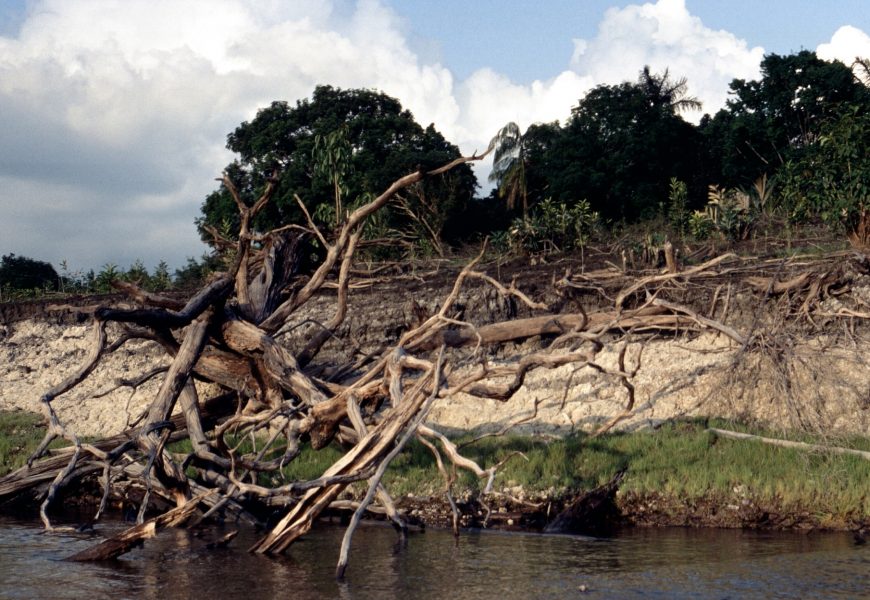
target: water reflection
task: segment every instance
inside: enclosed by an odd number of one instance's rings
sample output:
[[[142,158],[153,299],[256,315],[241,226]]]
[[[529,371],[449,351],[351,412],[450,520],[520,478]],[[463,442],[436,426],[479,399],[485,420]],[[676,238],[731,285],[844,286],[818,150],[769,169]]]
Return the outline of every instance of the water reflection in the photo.
[[[466,532],[457,540],[446,530],[412,535],[402,544],[390,527],[364,526],[355,535],[346,584],[333,579],[342,529],[323,528],[294,545],[286,556],[271,559],[246,552],[257,536],[245,528],[227,549],[207,549],[208,542],[227,531],[207,532],[199,538],[185,530],[168,530],[118,561],[100,564],[68,563],[60,560],[95,542],[92,538],[64,535],[44,535],[36,524],[0,518],[0,598],[71,598],[94,597],[167,599],[174,598],[350,598],[497,598],[501,600],[575,597],[583,585],[594,598],[858,598],[870,596],[870,546],[856,547],[848,534],[781,534],[715,530],[631,530],[609,539],[482,532]],[[119,523],[102,527],[103,534],[124,526]]]

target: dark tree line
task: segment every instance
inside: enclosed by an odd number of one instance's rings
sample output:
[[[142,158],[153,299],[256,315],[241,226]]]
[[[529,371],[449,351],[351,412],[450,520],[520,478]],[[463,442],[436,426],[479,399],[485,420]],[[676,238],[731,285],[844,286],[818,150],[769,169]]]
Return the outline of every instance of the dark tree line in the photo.
[[[531,125],[523,135],[526,182],[523,186],[532,205],[550,197],[570,203],[585,197],[606,220],[631,222],[650,217],[668,197],[670,180],[674,177],[688,184],[691,202],[698,207],[706,202],[708,185],[747,188],[761,176],[784,175],[789,166],[815,150],[818,142],[842,119],[864,118],[870,105],[870,92],[845,64],[818,59],[813,52],[804,51],[790,56],[768,55],[761,64],[762,77],[756,81],[734,80],[730,87],[731,97],[726,106],[713,116],[705,115],[698,126],[686,122],[681,114],[684,110],[700,108],[696,99],[685,97],[685,80],[672,80],[667,72],[657,75],[644,68],[637,82],[598,86],[582,98],[563,127],[556,123]]]
[[[8,289],[13,290],[43,289],[52,290],[57,289],[59,278],[53,266],[46,262],[11,254],[5,255],[0,260],[0,290]]]

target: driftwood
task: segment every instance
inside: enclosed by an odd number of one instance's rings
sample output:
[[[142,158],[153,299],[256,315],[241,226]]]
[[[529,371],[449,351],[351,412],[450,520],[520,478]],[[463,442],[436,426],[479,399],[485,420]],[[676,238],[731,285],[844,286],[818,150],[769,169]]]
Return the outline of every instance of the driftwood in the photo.
[[[96,545],[70,556],[65,560],[80,562],[106,560],[116,558],[148,538],[154,537],[160,528],[177,526],[190,518],[205,495],[202,495],[189,500],[180,506],[165,513],[133,527]]]
[[[483,495],[490,494],[499,465],[483,467],[463,456],[452,442],[424,422],[432,402],[458,394],[498,400],[508,400],[523,384],[528,372],[565,365],[586,366],[610,378],[626,395],[625,410],[603,424],[598,433],[608,430],[635,411],[633,378],[641,367],[642,352],[630,368],[625,361],[627,342],[645,334],[709,331],[724,335],[744,350],[759,342],[751,332],[741,332],[714,315],[727,315],[729,292],[720,293],[736,274],[755,278],[744,285],[765,288],[766,297],[801,292],[804,311],[842,283],[834,268],[782,280],[782,266],[771,262],[763,271],[750,270],[733,253],[720,256],[693,267],[682,267],[670,259],[668,272],[630,275],[614,268],[566,276],[554,286],[562,293],[591,289],[612,303],[594,312],[553,313],[544,300],[502,283],[480,266],[484,251],[457,274],[453,286],[431,314],[419,309],[415,322],[380,351],[335,364],[335,358],[317,362],[325,343],[339,335],[348,317],[348,298],[355,277],[354,262],[366,220],[409,186],[481,156],[471,156],[428,172],[417,171],[397,180],[385,192],[354,211],[328,237],[308,218],[306,227],[294,226],[260,234],[252,229],[253,218],[269,203],[275,183],[270,179],[257,201],[246,203],[227,175],[221,178],[241,214],[237,240],[215,238],[232,259],[226,272],[218,274],[187,302],[148,293],[129,283],[117,286],[137,307],[96,307],[90,353],[77,372],[41,397],[49,429],[42,444],[23,468],[0,479],[0,500],[31,494],[42,499],[41,514],[47,530],[53,529],[48,511],[61,489],[86,476],[98,477],[103,489],[103,507],[111,495],[139,501],[139,524],[119,536],[73,556],[70,560],[94,560],[117,556],[166,526],[177,526],[203,507],[196,521],[221,511],[255,522],[255,508],[286,511],[250,550],[266,554],[281,553],[307,532],[326,508],[341,505],[340,494],[355,482],[369,482],[343,543],[337,574],[343,576],[353,532],[360,517],[375,500],[401,531],[405,525],[381,479],[386,467],[412,436],[432,451],[445,478],[447,499],[455,507],[450,491],[455,469],[465,469],[486,480]],[[58,418],[51,402],[83,382],[105,355],[138,338],[154,341],[173,359],[169,368],[146,374],[164,378],[141,423],[114,436],[88,444]],[[525,315],[502,322],[471,324],[455,308],[462,290],[471,280],[522,306]],[[337,441],[347,452],[315,480],[283,482],[279,471],[307,445],[316,450]],[[326,288],[336,291],[335,311],[317,323],[298,349],[281,344],[281,336],[299,325],[299,311]],[[708,312],[661,297],[671,288],[700,282],[716,288]],[[537,337],[549,341],[510,360],[491,365],[482,351]],[[315,237],[326,250],[322,261],[309,273],[299,273],[299,259],[307,237]],[[605,343],[623,343],[617,367],[607,368],[595,362]],[[201,398],[193,381],[213,382],[221,389],[214,397]],[[183,456],[173,454],[168,445],[189,438],[193,450]],[[72,447],[50,454],[47,446],[60,436]],[[369,270],[362,273],[375,286],[382,272]],[[169,511],[145,522],[146,510],[165,510]],[[241,449],[244,440],[252,440],[253,449]]]
[[[624,469],[615,474],[610,481],[594,489],[584,493],[575,499],[552,520],[543,530],[547,533],[582,534],[599,534],[605,531],[609,524],[614,522],[614,516],[618,511],[615,497],[620,482],[626,473]]]
[[[732,439],[748,441],[754,441],[770,445],[781,447],[807,451],[834,454],[845,454],[857,456],[870,461],[870,452],[856,449],[787,440],[766,437],[734,431],[715,428],[709,428],[706,430],[718,436]]]

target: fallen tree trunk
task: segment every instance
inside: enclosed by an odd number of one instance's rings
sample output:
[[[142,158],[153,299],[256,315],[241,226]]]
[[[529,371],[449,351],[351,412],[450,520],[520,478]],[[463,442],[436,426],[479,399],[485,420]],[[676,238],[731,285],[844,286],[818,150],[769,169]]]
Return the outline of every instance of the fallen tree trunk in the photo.
[[[845,454],[857,456],[870,461],[870,452],[851,448],[816,444],[766,437],[734,431],[715,428],[709,428],[706,430],[718,436],[733,439],[747,441],[754,441],[775,446],[806,451],[836,454]]]
[[[419,171],[398,179],[381,195],[352,212],[329,240],[309,220],[307,231],[285,230],[256,234],[251,227],[254,217],[269,201],[275,185],[271,179],[256,202],[245,204],[227,176],[222,180],[239,208],[240,222],[238,240],[222,240],[222,246],[232,248],[230,267],[185,303],[144,292],[130,283],[119,286],[139,306],[135,308],[102,307],[94,311],[95,326],[91,354],[78,371],[42,398],[50,429],[28,466],[0,479],[0,500],[32,492],[44,497],[43,514],[47,529],[51,526],[45,510],[63,487],[86,475],[101,474],[105,497],[131,488],[139,499],[139,525],[98,546],[75,555],[70,560],[99,560],[119,555],[164,527],[182,523],[202,504],[209,508],[201,517],[229,508],[242,515],[246,507],[281,508],[287,512],[250,550],[268,555],[283,552],[353,483],[369,479],[369,490],[358,514],[376,497],[400,529],[403,522],[379,477],[407,439],[417,436],[437,457],[449,491],[455,469],[466,469],[488,481],[482,494],[490,494],[498,465],[483,468],[465,457],[447,438],[423,423],[430,403],[462,393],[503,402],[521,388],[529,371],[566,365],[587,366],[606,377],[626,396],[624,419],[634,408],[633,370],[625,368],[624,348],[616,368],[594,362],[605,343],[653,332],[715,331],[743,344],[750,339],[715,319],[656,297],[635,301],[647,286],[712,277],[732,257],[724,256],[678,272],[642,277],[625,285],[610,309],[590,313],[550,314],[546,303],[475,269],[484,253],[464,267],[432,315],[420,313],[417,323],[377,352],[358,358],[348,350],[344,365],[317,363],[321,348],[338,333],[347,316],[353,261],[366,220],[387,204],[397,191],[480,156],[472,156],[427,173]],[[86,379],[105,354],[137,338],[155,341],[172,359],[139,427],[87,445],[55,413],[51,402]],[[457,308],[460,294],[470,279],[523,306],[527,316],[486,324],[463,321]],[[337,289],[335,311],[297,346],[281,343],[279,335],[299,325],[291,321],[328,283]],[[314,480],[282,482],[282,468],[307,447],[317,451],[338,438],[346,453]],[[551,337],[553,343],[492,365],[483,351],[538,336]],[[296,276],[305,236],[313,236],[326,245],[323,261],[305,278]],[[149,521],[143,519],[157,497],[176,508]],[[61,435],[74,447],[47,457],[47,445]],[[220,389],[201,399],[193,381],[212,383]],[[180,454],[169,446],[177,440],[190,439],[191,449]],[[346,539],[338,572],[343,574],[352,528]],[[108,324],[121,334],[110,344]],[[454,468],[449,473],[441,459],[442,451]]]
[[[190,499],[176,508],[133,527],[96,545],[79,552],[65,559],[73,562],[98,561],[113,559],[129,551],[144,540],[155,536],[160,528],[179,526],[193,514],[199,502],[208,494],[212,492]]]

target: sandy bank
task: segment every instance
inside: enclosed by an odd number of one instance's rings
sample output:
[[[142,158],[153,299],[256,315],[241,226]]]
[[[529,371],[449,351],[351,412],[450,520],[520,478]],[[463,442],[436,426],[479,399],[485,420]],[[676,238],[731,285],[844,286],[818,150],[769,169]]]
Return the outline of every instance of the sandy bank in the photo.
[[[750,419],[785,428],[803,427],[823,431],[870,433],[870,343],[867,339],[820,336],[803,340],[789,348],[789,361],[777,363],[775,354],[759,350],[744,354],[736,344],[720,335],[704,334],[699,336],[630,341],[626,354],[626,370],[634,370],[635,404],[630,415],[618,427],[634,428],[657,423],[678,416],[714,416]],[[440,400],[433,408],[428,421],[447,430],[470,429],[496,430],[517,422],[517,431],[532,434],[565,434],[578,429],[590,430],[624,412],[628,394],[618,378],[601,374],[589,367],[566,366],[554,369],[540,369],[530,373],[520,391],[508,402],[475,399],[461,394]],[[87,324],[62,326],[34,319],[0,326],[0,410],[21,409],[40,412],[40,395],[79,368],[88,351],[91,330]],[[72,391],[53,402],[60,418],[81,435],[100,436],[119,432],[146,408],[160,386],[160,374],[135,388],[122,384],[168,362],[155,343],[135,340],[105,357],[92,376]],[[620,345],[606,346],[596,359],[601,366],[616,369]],[[511,360],[510,356],[493,356],[492,361]]]

